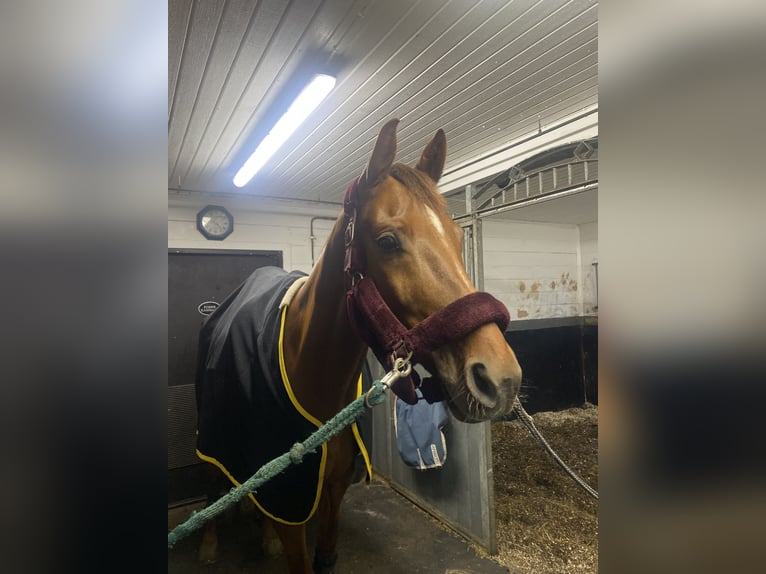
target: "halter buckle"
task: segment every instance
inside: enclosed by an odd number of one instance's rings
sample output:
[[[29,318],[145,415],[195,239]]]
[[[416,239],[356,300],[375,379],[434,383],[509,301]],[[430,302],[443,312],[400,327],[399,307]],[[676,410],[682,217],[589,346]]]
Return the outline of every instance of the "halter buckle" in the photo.
[[[405,361],[409,362],[413,355],[414,351],[409,349],[408,345],[404,339],[400,339],[392,348],[390,355],[390,359],[392,364],[396,364],[397,359],[401,357],[405,357]]]
[[[351,274],[351,287],[354,288],[363,278],[364,280],[364,275],[360,272],[356,271]]]
[[[344,238],[345,247],[347,248],[351,245],[354,240],[355,236],[355,228],[356,210],[355,207],[350,217],[345,231]]]

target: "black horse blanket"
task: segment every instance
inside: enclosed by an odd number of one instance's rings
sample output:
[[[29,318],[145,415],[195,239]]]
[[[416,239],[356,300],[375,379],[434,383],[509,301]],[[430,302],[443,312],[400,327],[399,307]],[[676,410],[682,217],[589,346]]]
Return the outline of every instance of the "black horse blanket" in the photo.
[[[204,322],[200,331],[196,383],[198,414],[197,456],[218,466],[235,486],[243,483],[268,461],[288,451],[293,444],[308,437],[321,423],[298,403],[287,379],[282,353],[282,334],[288,301],[282,302],[291,285],[306,275],[300,272],[287,272],[277,267],[264,267],[257,270],[222,303]],[[321,493],[327,450],[324,444],[319,452],[306,454],[301,464],[292,466],[250,495],[257,506],[270,517],[288,524],[305,523],[316,511]],[[368,450],[362,442],[359,426],[355,423],[352,428],[367,477],[371,474]],[[357,395],[363,392],[361,375]]]

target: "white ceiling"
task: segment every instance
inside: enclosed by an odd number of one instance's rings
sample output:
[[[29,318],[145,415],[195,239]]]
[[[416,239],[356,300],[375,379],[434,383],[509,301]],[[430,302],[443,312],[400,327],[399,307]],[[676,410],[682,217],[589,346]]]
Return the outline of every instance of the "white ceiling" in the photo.
[[[377,131],[388,118],[400,117],[398,161],[411,163],[439,127],[447,132],[448,152],[446,169],[478,157],[556,121],[597,104],[597,3],[593,0],[420,0],[169,0],[169,190],[177,190],[340,202],[347,183],[363,169]],[[286,105],[301,78],[318,70],[337,73],[338,82],[333,92],[248,186],[238,191],[230,179],[272,124],[279,107]],[[531,211],[514,211],[515,216],[541,217]]]

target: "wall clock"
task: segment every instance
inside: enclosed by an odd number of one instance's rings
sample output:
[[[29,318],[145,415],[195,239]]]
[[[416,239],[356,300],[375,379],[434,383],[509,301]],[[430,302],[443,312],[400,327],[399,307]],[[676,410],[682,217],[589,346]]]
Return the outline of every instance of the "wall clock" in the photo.
[[[197,213],[197,228],[201,234],[210,240],[223,240],[233,232],[234,226],[233,216],[222,206],[212,205],[208,205]]]

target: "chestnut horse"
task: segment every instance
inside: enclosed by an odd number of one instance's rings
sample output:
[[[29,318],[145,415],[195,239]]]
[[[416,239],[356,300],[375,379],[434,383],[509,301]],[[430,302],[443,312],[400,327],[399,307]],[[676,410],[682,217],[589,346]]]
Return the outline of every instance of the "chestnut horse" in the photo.
[[[462,230],[447,215],[445,203],[436,186],[443,170],[446,153],[446,137],[440,129],[426,147],[414,168],[395,162],[397,120],[391,120],[382,127],[365,171],[346,195],[346,207],[336,222],[320,259],[284,311],[281,351],[284,357],[284,371],[296,400],[315,420],[326,421],[359,395],[358,380],[368,349],[346,301],[352,287],[361,279],[377,288],[378,296],[402,326],[409,330],[462,298],[470,302],[454,313],[469,312],[485,300],[475,296],[486,296],[507,315],[507,310],[487,294],[477,294],[464,269],[462,258]],[[452,414],[461,421],[479,422],[503,415],[511,410],[521,379],[521,369],[496,321],[489,319],[430,350],[416,353],[414,358],[434,375]],[[328,442],[321,493],[316,511],[319,520],[313,566],[306,546],[305,525],[268,520],[281,542],[291,574],[329,573],[334,571],[340,502],[352,480],[357,446],[349,428]],[[211,559],[215,551],[215,526],[212,520],[206,527],[200,552],[201,558]]]

